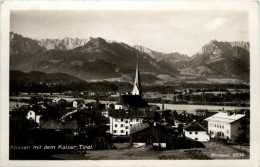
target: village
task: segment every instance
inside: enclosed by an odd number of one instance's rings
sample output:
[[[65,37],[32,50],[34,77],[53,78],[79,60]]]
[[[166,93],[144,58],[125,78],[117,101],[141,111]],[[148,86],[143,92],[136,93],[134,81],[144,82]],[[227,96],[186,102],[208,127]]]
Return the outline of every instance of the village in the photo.
[[[142,87],[138,64],[137,65],[133,91],[122,94],[118,94],[114,96],[115,101],[110,101],[102,102],[98,99],[90,101],[83,98],[68,99],[60,97],[48,98],[49,94],[44,94],[36,96],[31,96],[24,105],[15,105],[10,110],[10,159],[47,159],[51,158],[58,159],[237,159],[244,159],[249,158],[249,119],[250,113],[248,109],[239,109],[229,110],[221,109],[217,110],[203,109],[197,109],[195,113],[190,113],[184,110],[183,111],[166,108],[164,103],[157,105],[154,103],[148,103],[143,97],[144,93]],[[150,99],[157,95],[149,95]]]

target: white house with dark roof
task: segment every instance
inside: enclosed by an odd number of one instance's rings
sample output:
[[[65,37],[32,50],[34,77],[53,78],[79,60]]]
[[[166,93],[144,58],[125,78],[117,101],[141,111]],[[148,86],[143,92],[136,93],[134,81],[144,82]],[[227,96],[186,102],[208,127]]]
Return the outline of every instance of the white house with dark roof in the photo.
[[[217,137],[220,138],[233,140],[239,133],[239,127],[241,126],[240,121],[245,118],[245,115],[243,114],[239,114],[228,112],[220,112],[204,120],[208,121],[208,132],[211,136],[213,138]]]
[[[185,137],[187,137],[194,140],[202,142],[206,142],[210,140],[210,137],[207,132],[207,129],[205,128],[201,125],[195,121],[193,121],[193,122],[184,127],[184,133]]]
[[[29,110],[26,117],[27,119],[32,120],[39,124],[40,123],[40,119],[42,115],[43,114],[41,114],[38,112],[32,111],[34,110]]]
[[[86,103],[85,102],[83,99],[75,99],[77,100],[73,100],[72,104],[74,108],[77,108],[82,105]]]

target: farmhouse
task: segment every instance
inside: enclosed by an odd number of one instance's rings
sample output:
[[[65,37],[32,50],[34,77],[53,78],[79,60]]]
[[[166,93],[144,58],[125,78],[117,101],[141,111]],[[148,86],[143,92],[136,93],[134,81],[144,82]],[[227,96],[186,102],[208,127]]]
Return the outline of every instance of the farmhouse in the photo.
[[[184,133],[185,137],[187,137],[194,140],[202,142],[209,141],[210,139],[209,135],[207,133],[207,129],[205,128],[201,125],[195,121],[193,121],[193,122],[184,127]]]
[[[131,129],[130,141],[130,145],[133,147],[138,147],[146,145],[152,145],[156,148],[161,149],[173,149],[178,147],[179,143],[183,141],[183,136],[181,132],[176,128],[169,127],[160,125],[153,126],[152,124],[148,124],[148,126],[146,122],[145,126],[142,127],[137,130]]]

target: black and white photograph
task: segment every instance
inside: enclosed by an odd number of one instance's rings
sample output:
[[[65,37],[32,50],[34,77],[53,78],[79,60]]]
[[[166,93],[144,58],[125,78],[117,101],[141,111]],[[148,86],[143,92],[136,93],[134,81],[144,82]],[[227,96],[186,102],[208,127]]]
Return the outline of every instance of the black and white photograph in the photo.
[[[164,160],[173,163],[178,160],[214,160],[248,160],[252,158],[252,149],[257,149],[259,145],[252,147],[252,138],[255,144],[259,139],[252,128],[260,127],[252,123],[256,118],[256,102],[252,100],[252,82],[257,82],[259,77],[252,68],[252,64],[259,60],[257,41],[252,40],[252,17],[258,18],[250,12],[249,8],[258,6],[253,2],[234,3],[239,7],[232,9],[232,2],[222,3],[224,7],[220,5],[204,4],[208,8],[183,8],[163,8],[168,5],[163,3],[157,8],[152,4],[150,9],[144,5],[143,9],[132,4],[132,8],[128,7],[112,7],[108,10],[99,2],[93,7],[74,9],[65,3],[59,8],[38,8],[36,3],[30,8],[9,7],[9,21],[4,24],[9,28],[0,32],[6,34],[7,56],[7,68],[8,82],[1,79],[1,90],[6,89],[7,108],[4,118],[1,114],[1,120],[6,119],[8,125],[5,129],[7,136],[5,145],[8,161],[46,160],[50,161],[71,160],[84,160],[98,162],[106,160],[155,160],[157,164]],[[2,67],[1,75],[5,75]]]

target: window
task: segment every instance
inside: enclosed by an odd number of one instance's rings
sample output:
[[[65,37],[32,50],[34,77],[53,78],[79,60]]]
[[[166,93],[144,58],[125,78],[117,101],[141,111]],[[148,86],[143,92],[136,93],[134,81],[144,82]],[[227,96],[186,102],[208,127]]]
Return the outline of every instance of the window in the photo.
[[[115,124],[115,127],[117,127],[117,124]]]
[[[123,122],[123,119],[121,119],[121,122]]]
[[[189,134],[192,134],[192,132],[189,132]]]
[[[198,139],[199,138],[195,138],[196,142]]]
[[[130,124],[130,127],[132,127],[132,124]]]
[[[130,119],[130,123],[131,122],[134,120]]]
[[[125,122],[126,123],[128,123],[127,119]]]
[[[128,129],[128,126],[124,127],[127,129]]]
[[[117,133],[117,131],[115,130],[112,132]]]
[[[195,134],[198,134],[198,132],[195,132]]]
[[[140,119],[135,120],[138,122],[139,120]]]
[[[121,133],[124,133],[124,130],[121,130]]]
[[[123,124],[121,124],[121,127],[123,127]]]

